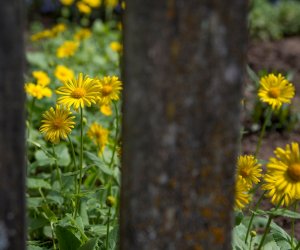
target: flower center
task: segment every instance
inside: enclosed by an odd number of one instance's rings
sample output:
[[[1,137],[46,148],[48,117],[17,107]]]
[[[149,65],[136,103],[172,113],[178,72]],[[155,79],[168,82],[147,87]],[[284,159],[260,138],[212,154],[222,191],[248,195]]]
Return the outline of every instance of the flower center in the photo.
[[[297,182],[300,181],[300,163],[294,163],[289,166],[287,171],[289,176],[290,176],[290,178]]]
[[[56,129],[60,129],[63,125],[63,121],[60,119],[55,119],[53,122],[53,128]]]
[[[246,169],[241,169],[239,172],[240,175],[245,178],[249,176],[249,171]]]
[[[72,97],[78,99],[79,99],[85,96],[86,94],[86,93],[85,89],[81,88],[75,88],[75,89],[71,94]]]
[[[273,87],[272,89],[271,87],[268,93],[271,98],[278,98],[280,95],[280,89],[276,87]]]
[[[108,96],[112,91],[112,86],[110,85],[107,85],[103,86],[103,87],[101,91],[103,96]]]

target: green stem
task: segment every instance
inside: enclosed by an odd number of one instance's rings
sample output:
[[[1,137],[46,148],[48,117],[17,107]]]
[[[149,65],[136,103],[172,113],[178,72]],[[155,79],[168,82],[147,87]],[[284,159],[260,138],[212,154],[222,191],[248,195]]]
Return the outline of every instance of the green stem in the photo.
[[[82,179],[83,161],[83,109],[84,108],[80,107],[80,152],[79,173],[79,178],[77,190],[77,194],[76,203],[75,207],[74,218],[76,218],[80,204],[80,200],[79,196],[81,188],[82,183]]]
[[[273,218],[272,214],[271,216],[270,214],[268,220],[266,227],[262,238],[259,245],[257,250],[260,250],[266,237],[268,230],[270,226],[271,222]]]
[[[115,102],[113,102],[114,107],[116,115],[116,124],[115,137],[113,150],[111,159],[109,165],[109,167],[113,167],[112,166],[114,159],[115,154],[118,143],[118,139],[119,127],[119,116],[117,107]]]
[[[51,229],[52,239],[53,245],[53,249],[56,250],[57,248],[55,242],[54,236],[54,232],[53,223],[52,222],[50,223]]]
[[[115,102],[113,102],[114,107],[116,115],[116,125],[115,136],[113,150],[110,162],[109,163],[109,168],[113,168],[112,167],[114,160],[116,149],[118,144],[119,128],[119,115],[117,106]],[[108,194],[111,194],[112,178],[112,176],[111,175],[108,184]]]
[[[77,167],[76,160],[75,152],[73,144],[69,136],[70,135],[67,135],[69,143],[71,147],[72,155],[72,159],[74,167],[74,171],[77,171]],[[76,198],[77,188],[77,174],[75,174],[74,177],[74,188],[75,196]],[[74,210],[74,215],[75,217],[75,212],[76,208]]]
[[[31,103],[28,116],[28,125],[27,132],[27,136],[28,140],[30,136],[30,128],[32,124],[32,117],[33,109],[35,105],[36,98],[34,97],[33,96]]]
[[[294,250],[298,250],[300,247],[300,240],[297,245],[294,249]]]
[[[268,108],[264,123],[263,124],[259,138],[256,148],[255,153],[255,157],[257,157],[259,153],[261,146],[262,140],[265,133],[266,127],[271,117],[272,113],[272,109],[270,108]]]
[[[274,216],[272,214],[270,215],[269,216],[265,230],[263,236],[257,249],[258,250],[260,250],[262,248],[264,241],[266,237],[271,223]],[[286,195],[283,195],[275,208],[274,212],[275,211],[280,207],[280,206],[285,196]]]
[[[295,220],[296,219],[292,218],[292,225],[291,240],[291,248],[294,249],[294,245],[295,231]],[[296,213],[297,209],[297,202],[295,202],[294,206],[294,210]]]
[[[247,242],[251,228],[253,220],[255,216],[255,215],[252,211],[252,214],[248,225],[245,241],[246,244]],[[260,205],[263,198],[266,192],[265,190],[264,192],[260,197],[254,208],[254,211],[256,211]]]
[[[55,152],[54,145],[53,143],[52,145],[53,154],[54,158],[55,164],[57,176],[58,181],[59,181],[61,188],[63,187],[61,175],[59,169],[57,160],[57,156]]]
[[[106,235],[106,250],[110,249],[109,248],[109,234],[110,220],[111,211],[111,207],[109,207],[108,216],[107,226]]]

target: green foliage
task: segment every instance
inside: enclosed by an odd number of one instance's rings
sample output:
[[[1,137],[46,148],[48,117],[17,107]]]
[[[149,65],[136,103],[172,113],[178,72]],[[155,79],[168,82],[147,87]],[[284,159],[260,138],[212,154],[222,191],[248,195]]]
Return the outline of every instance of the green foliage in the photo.
[[[57,58],[56,53],[57,49],[65,40],[73,40],[74,34],[82,27],[66,22],[67,30],[53,37],[30,43],[27,58],[29,69],[25,77],[27,82],[36,82],[31,72],[38,69],[46,72],[50,79],[49,87],[52,91],[52,96],[48,98],[38,99],[27,96],[27,193],[28,239],[27,245],[28,249],[37,250],[45,249],[76,250],[116,249],[118,245],[118,224],[120,185],[120,162],[117,150],[119,146],[120,110],[120,103],[114,102],[115,109],[111,116],[104,116],[100,111],[98,106],[84,108],[83,139],[84,150],[83,159],[82,180],[79,192],[75,183],[79,183],[80,170],[78,166],[80,153],[80,115],[73,111],[76,124],[70,136],[74,149],[76,168],[74,164],[73,153],[71,145],[68,140],[53,145],[45,140],[39,130],[43,113],[51,107],[55,106],[57,98],[55,90],[63,84],[55,75],[56,65],[63,65],[73,70],[76,76],[81,72],[94,78],[101,78],[105,76],[120,75],[119,68],[119,53],[111,49],[110,42],[119,41],[121,35],[116,23],[112,21],[106,23],[96,20],[90,29],[91,36],[81,41],[78,51],[70,58]],[[99,154],[99,149],[87,135],[87,131],[93,122],[99,123],[109,131],[108,140],[103,152]],[[117,200],[116,206],[110,207],[106,205],[107,196],[114,196]],[[32,25],[34,32],[41,32],[42,26],[37,23]],[[108,249],[105,243],[108,235]],[[106,228],[109,220],[109,230]],[[75,210],[79,210],[76,217]]]
[[[266,0],[252,0],[251,5],[251,9],[249,13],[249,24],[250,34],[253,38],[262,39],[260,40],[279,39],[285,36],[298,35],[300,31],[300,24],[299,20],[300,16],[300,2],[291,0],[281,1],[276,4],[272,4]]]

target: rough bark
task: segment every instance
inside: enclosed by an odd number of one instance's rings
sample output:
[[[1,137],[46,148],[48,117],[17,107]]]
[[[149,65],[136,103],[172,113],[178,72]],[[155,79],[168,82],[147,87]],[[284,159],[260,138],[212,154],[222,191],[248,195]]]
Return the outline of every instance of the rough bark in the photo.
[[[124,99],[122,187],[121,224],[121,249],[131,250],[178,249],[231,249],[231,234],[233,215],[234,173],[238,147],[240,103],[246,44],[246,25],[247,1],[235,0],[172,0],[164,1],[144,0],[126,0],[124,43],[125,48],[124,55]]]
[[[23,13],[22,15],[23,4],[21,0],[2,0],[0,10],[0,110],[0,188],[0,250],[9,249],[17,250],[20,249],[25,249],[25,199],[24,178],[25,168],[24,145],[24,131],[25,127],[24,118],[24,100],[23,77],[23,31],[22,27],[23,21]]]

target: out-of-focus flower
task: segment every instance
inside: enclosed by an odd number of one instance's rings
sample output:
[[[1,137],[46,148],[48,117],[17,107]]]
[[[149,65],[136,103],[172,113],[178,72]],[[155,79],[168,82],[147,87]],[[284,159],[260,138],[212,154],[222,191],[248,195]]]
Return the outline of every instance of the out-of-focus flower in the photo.
[[[79,46],[79,43],[76,41],[65,41],[57,50],[56,54],[58,58],[61,58],[73,56],[76,52]]]
[[[80,12],[88,15],[89,14],[91,13],[91,7],[83,2],[80,1],[79,3],[78,1],[76,5],[79,11]]]
[[[50,82],[50,78],[48,76],[46,72],[42,71],[33,71],[32,73],[33,77],[37,80],[37,84],[43,87],[48,86]]]
[[[83,40],[89,38],[91,36],[91,32],[90,29],[86,28],[83,28],[79,30],[74,34],[74,39],[76,40],[80,40],[78,41]]]
[[[74,74],[73,70],[70,69],[63,65],[57,65],[57,66],[54,73],[56,78],[60,80],[62,82],[63,82],[69,79],[73,79],[74,78]]]
[[[116,41],[114,41],[109,44],[111,45],[109,45],[112,50],[116,52],[121,52],[123,48],[122,44]]]
[[[50,88],[44,87],[40,85],[37,85],[33,83],[26,83],[24,87],[25,88],[25,92],[29,95],[38,99],[42,99],[44,97],[50,97],[52,96],[52,92]]]

